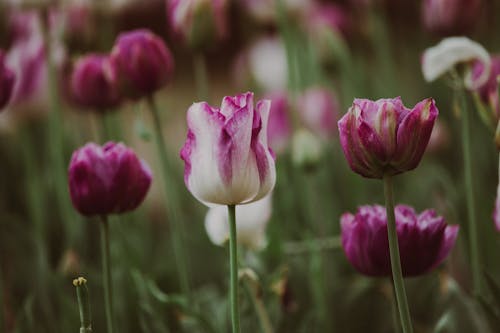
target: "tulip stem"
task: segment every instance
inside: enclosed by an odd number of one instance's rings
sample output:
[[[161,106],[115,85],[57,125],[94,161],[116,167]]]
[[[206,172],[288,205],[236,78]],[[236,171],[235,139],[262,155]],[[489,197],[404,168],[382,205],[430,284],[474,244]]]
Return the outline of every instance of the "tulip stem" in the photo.
[[[86,286],[87,281],[84,277],[79,277],[73,281],[73,284],[76,288],[79,309],[80,319],[81,324],[80,327],[80,333],[92,333],[91,315],[89,298],[87,284]]]
[[[208,74],[205,57],[202,53],[194,54],[194,60],[195,81],[197,93],[198,100],[205,100],[209,99],[208,96]]]
[[[171,243],[173,244],[174,256],[178,274],[179,281],[182,293],[191,299],[191,292],[186,264],[186,257],[182,243],[183,241],[182,225],[179,220],[179,214],[176,205],[176,193],[171,193],[170,190],[175,190],[171,183],[173,182],[169,175],[175,175],[175,170],[168,160],[166,147],[164,141],[160,117],[154,97],[151,95],[147,100],[151,112],[153,117],[154,128],[156,143],[162,171],[165,200],[167,211],[167,215],[171,230]]]
[[[472,270],[473,288],[473,292],[476,297],[480,295],[481,282],[480,261],[477,238],[477,227],[475,221],[475,209],[472,168],[472,161],[471,157],[469,113],[467,111],[465,91],[462,89],[456,92],[461,96],[457,96],[460,100],[461,107],[462,127],[461,131],[462,139],[463,158],[464,168],[465,186],[468,220],[468,234],[470,257]]]
[[[407,300],[402,272],[396,226],[394,207],[392,176],[385,175],[383,180],[384,184],[384,191],[386,204],[387,224],[388,236],[390,253],[390,257],[394,287],[403,333],[412,333],[413,331],[408,304]]]
[[[235,205],[228,205],[229,226],[230,232],[230,297],[231,309],[232,329],[233,333],[240,333],[239,313],[238,306],[239,308],[238,291],[238,265],[237,242],[236,220],[235,211]]]
[[[108,218],[104,215],[105,216],[101,216],[101,249],[103,276],[104,295],[105,301],[105,307],[107,326],[107,333],[113,333],[113,317],[112,294],[112,278],[111,274],[110,253],[109,228]]]

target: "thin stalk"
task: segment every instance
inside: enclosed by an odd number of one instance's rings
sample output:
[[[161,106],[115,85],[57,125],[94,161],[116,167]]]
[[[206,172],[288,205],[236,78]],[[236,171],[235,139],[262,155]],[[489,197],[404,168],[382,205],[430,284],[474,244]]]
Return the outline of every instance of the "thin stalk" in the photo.
[[[153,117],[155,138],[163,176],[163,184],[164,188],[165,202],[167,209],[167,214],[171,229],[171,243],[173,244],[174,256],[176,264],[180,286],[182,293],[191,299],[191,292],[188,274],[186,256],[183,245],[183,238],[182,225],[180,222],[177,207],[176,193],[173,192],[174,188],[170,183],[175,171],[172,165],[170,165],[164,140],[159,112],[153,96],[148,97],[148,105]]]
[[[113,139],[113,126],[111,122],[110,115],[105,113],[97,116],[100,118],[101,126],[101,131],[100,135],[102,143],[105,143]]]
[[[387,224],[391,266],[392,270],[392,275],[398,308],[401,323],[403,331],[403,333],[412,333],[413,331],[409,309],[406,295],[401,265],[396,227],[393,192],[392,177],[390,176],[384,176],[383,183],[384,181],[384,191],[386,204]]]
[[[471,144],[470,135],[469,112],[467,112],[466,97],[463,89],[459,89],[457,93],[460,100],[462,123],[461,133],[462,139],[463,161],[467,210],[468,218],[468,234],[470,257],[472,270],[473,288],[473,292],[476,297],[480,295],[481,282],[480,263],[480,259],[478,247],[477,232],[477,228],[475,218],[475,209],[472,168],[472,160],[470,142]]]
[[[194,55],[193,63],[194,67],[195,82],[196,86],[197,96],[199,100],[206,100],[209,98],[208,85],[208,74],[205,57],[202,53],[198,53]]]
[[[230,232],[230,298],[231,308],[232,330],[233,333],[239,333],[240,331],[239,313],[238,286],[238,265],[237,242],[236,222],[235,209],[235,205],[228,205],[229,226]]]
[[[72,281],[74,286],[75,286],[76,290],[79,309],[80,319],[80,333],[92,333],[91,314],[89,297],[87,285],[86,286],[87,281],[84,277],[80,277]]]
[[[107,333],[113,333],[113,319],[112,288],[112,278],[110,258],[109,224],[107,216],[101,216],[101,254],[102,258],[103,280],[104,291],[105,305],[106,319],[107,323]]]
[[[391,283],[392,288],[391,292],[392,291],[390,299],[391,303],[392,311],[393,327],[394,333],[400,333],[401,329],[401,323],[399,315],[398,308],[394,283]]]
[[[257,315],[258,321],[259,319],[259,324],[263,333],[273,333],[274,331],[268,314],[264,304],[256,288],[252,288],[249,281],[245,279],[243,282],[244,288],[247,295],[251,300],[253,306]]]

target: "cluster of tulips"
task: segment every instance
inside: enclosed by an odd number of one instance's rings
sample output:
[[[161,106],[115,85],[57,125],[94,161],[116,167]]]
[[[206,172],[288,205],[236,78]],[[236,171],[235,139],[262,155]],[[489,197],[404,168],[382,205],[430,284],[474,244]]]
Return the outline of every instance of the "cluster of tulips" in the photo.
[[[341,244],[347,259],[358,272],[369,277],[385,277],[391,280],[397,310],[396,331],[414,332],[403,278],[427,274],[443,263],[454,246],[459,232],[459,225],[449,225],[433,208],[418,212],[411,206],[395,203],[393,177],[417,168],[426,150],[438,117],[439,100],[427,97],[411,108],[405,106],[401,97],[373,100],[357,97],[339,119],[339,100],[324,87],[316,86],[295,95],[298,119],[288,117],[286,111],[287,95],[277,88],[258,99],[252,91],[224,97],[219,107],[205,102],[195,102],[186,109],[187,132],[184,144],[178,154],[184,163],[184,184],[194,198],[208,207],[204,226],[212,242],[222,246],[229,242],[229,286],[232,332],[240,332],[239,288],[241,283],[241,246],[254,251],[266,247],[266,226],[271,216],[272,202],[280,198],[273,192],[276,182],[288,181],[277,177],[276,161],[291,141],[293,158],[302,165],[316,159],[321,142],[338,137],[345,158],[352,171],[365,178],[380,180],[385,199],[385,207],[368,201],[354,212],[345,212],[340,216]],[[190,299],[192,293],[186,265],[186,251],[176,189],[172,185],[176,176],[166,143],[155,94],[174,79],[174,57],[163,39],[148,29],[138,29],[120,33],[109,53],[89,53],[79,57],[72,66],[67,89],[70,102],[79,107],[92,110],[103,118],[102,144],[89,142],[74,151],[68,165],[67,180],[71,202],[76,210],[85,217],[100,218],[103,284],[108,333],[114,332],[113,282],[108,216],[134,211],[145,199],[154,180],[161,182],[178,278],[182,293]],[[424,52],[422,58],[422,76],[429,82],[447,76],[453,90],[460,115],[467,202],[469,251],[475,293],[480,293],[481,268],[476,227],[468,113],[463,101],[472,94],[486,124],[496,129],[494,140],[500,150],[500,105],[499,90],[500,58],[491,55],[479,44],[465,37],[447,38]],[[195,7],[195,1],[180,0],[167,3],[168,18],[174,30],[192,49],[201,54],[208,43],[228,33],[227,22],[222,19],[226,10],[226,1],[202,1]],[[107,141],[113,138],[103,117],[125,103],[136,103],[145,100],[153,120],[157,152],[161,166],[161,175],[153,176],[152,167],[124,142]],[[6,60],[5,52],[0,50],[0,109],[7,108],[14,98],[19,100],[20,80],[25,80]],[[85,278],[78,278],[73,282],[77,288],[82,323],[81,332],[92,332]],[[316,32],[333,23],[341,32],[344,20],[328,21],[332,17],[315,7],[309,13],[319,18],[309,28]],[[272,69],[257,72],[255,79],[267,82],[271,87],[283,84]],[[265,1],[246,1],[247,8],[267,14]],[[493,216],[496,227],[500,231],[500,185]],[[446,30],[434,16],[428,14],[426,24],[438,30]],[[265,313],[260,313],[262,329],[267,333],[273,331]],[[433,1],[424,1],[424,11],[437,11]],[[250,52],[242,62],[264,61]],[[292,133],[296,122],[301,122],[301,129]],[[208,11],[213,16],[205,20]],[[263,15],[262,20],[271,19]]]

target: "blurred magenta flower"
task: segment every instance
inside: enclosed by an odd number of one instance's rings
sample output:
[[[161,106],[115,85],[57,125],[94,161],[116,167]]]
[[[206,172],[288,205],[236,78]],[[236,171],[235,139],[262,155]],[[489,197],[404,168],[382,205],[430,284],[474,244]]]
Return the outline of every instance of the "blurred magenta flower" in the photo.
[[[336,96],[329,89],[318,87],[314,87],[306,90],[300,95],[297,101],[297,108],[302,120],[307,127],[322,138],[325,139],[333,137],[337,132],[337,123],[340,107]]]
[[[267,130],[269,145],[276,154],[280,154],[284,152],[289,144],[292,132],[292,128],[288,114],[288,98],[286,92],[274,92],[264,96],[263,98],[271,101]]]
[[[486,82],[479,86],[476,90],[481,98],[482,102],[490,106],[495,116],[495,119],[500,119],[500,99],[498,90],[499,86],[498,78],[500,75],[500,55],[495,56],[491,57],[491,67],[489,76]],[[472,79],[473,81],[477,80],[482,77],[485,70],[485,67],[483,63],[477,60],[474,64],[472,71]]]
[[[121,100],[116,83],[109,78],[109,59],[107,55],[99,54],[89,54],[77,60],[74,66],[70,82],[71,95],[74,102],[80,106],[86,108],[91,108],[97,110],[105,111],[118,106]]]
[[[472,63],[477,60],[482,62],[485,69],[480,76],[473,80],[471,74],[466,75],[464,82],[465,87],[472,89],[476,89],[488,80],[491,64],[490,57],[488,53],[480,44],[465,37],[450,37],[444,39],[436,45],[425,50],[422,57],[422,70],[424,78],[427,82],[432,82],[445,74],[451,72],[458,64],[465,63]]]
[[[226,15],[228,0],[167,0],[167,15],[171,26],[175,33],[186,41],[194,49],[204,48],[225,37],[227,33],[227,13]]]
[[[227,205],[247,203],[261,199],[273,189],[276,177],[274,155],[267,142],[267,126],[270,107],[270,100],[259,100],[254,108],[253,93],[249,92],[232,97],[224,97],[220,108],[213,108],[205,102],[195,103],[187,110],[188,129],[187,138],[180,154],[185,163],[185,170],[184,177],[187,188],[200,202]]]
[[[400,248],[400,256],[403,274],[406,277],[422,275],[430,271],[443,262],[453,247],[455,243],[459,229],[458,225],[450,226],[446,224],[443,217],[437,215],[434,210],[426,210],[418,215],[412,207],[404,205],[397,205],[395,209],[397,237]],[[386,210],[382,205],[360,206],[356,214],[345,213],[341,217],[342,246],[349,261],[360,273],[370,276],[391,276],[391,269],[388,240]]]
[[[15,81],[15,73],[5,65],[5,56],[4,52],[0,49],[0,111],[6,106],[10,99],[12,94],[13,88]]]
[[[352,170],[361,175],[368,178],[382,178],[386,175],[395,175],[416,168],[420,161],[428,143],[438,112],[433,99],[429,98],[422,101],[415,105],[413,109],[406,108],[399,97],[392,99],[382,99],[375,101],[364,99],[355,99],[352,106],[338,123],[341,144],[343,151]]]
[[[306,10],[302,12],[302,21],[308,31],[313,38],[316,35],[321,35],[328,31],[332,31],[343,34],[347,33],[350,24],[348,14],[341,6],[330,3],[325,3],[315,2]]]
[[[236,206],[236,217],[237,239],[238,243],[252,250],[259,250],[264,248],[267,244],[266,233],[266,228],[272,213],[272,195],[270,194],[259,200],[245,205],[240,205]],[[228,211],[226,206],[220,205],[210,208],[205,217],[205,228],[208,236],[213,243],[220,246],[224,245],[229,239],[229,230]]]
[[[118,37],[110,55],[111,71],[112,80],[116,80],[121,93],[125,97],[136,99],[150,95],[164,86],[172,79],[174,67],[174,61],[172,56],[164,41],[158,36],[146,29],[140,29],[121,33]]]
[[[465,34],[471,30],[475,24],[479,22],[481,9],[481,0],[424,0],[422,3],[422,18],[423,24],[426,30],[432,33],[445,36]]]
[[[92,143],[87,144],[74,152],[69,165],[69,187],[71,199],[75,208],[83,215],[88,216],[113,214],[122,213],[133,210],[142,203],[150,187],[152,179],[152,173],[146,162],[138,158],[133,150],[121,143],[109,142],[102,146]]]
[[[450,139],[450,132],[446,123],[437,119],[432,130],[431,137],[430,135],[428,146],[426,151],[430,153],[437,153],[441,151],[449,145]]]

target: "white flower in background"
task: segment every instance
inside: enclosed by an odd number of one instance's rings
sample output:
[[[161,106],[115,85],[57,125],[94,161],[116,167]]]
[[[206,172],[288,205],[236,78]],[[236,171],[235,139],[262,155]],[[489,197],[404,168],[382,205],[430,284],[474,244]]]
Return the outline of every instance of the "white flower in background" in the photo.
[[[427,82],[431,82],[435,80],[453,69],[457,64],[471,62],[477,60],[481,61],[484,65],[485,69],[480,77],[473,81],[470,72],[465,76],[465,86],[470,89],[474,89],[480,86],[486,82],[489,76],[491,63],[489,54],[480,44],[465,37],[451,37],[443,39],[440,43],[433,47],[426,49],[422,58],[422,70],[424,77]]]
[[[272,210],[272,195],[268,195],[260,200],[249,204],[236,206],[236,217],[237,239],[238,243],[250,249],[257,250],[264,248],[267,243],[265,230],[271,216]],[[229,239],[229,230],[228,211],[227,206],[218,205],[209,209],[205,218],[205,228],[210,239],[215,245],[223,246]]]
[[[300,129],[294,133],[292,140],[292,148],[291,152],[292,158],[293,163],[297,166],[304,167],[311,167],[316,165],[321,158],[323,152],[322,143],[318,137],[308,130]]]
[[[249,51],[248,58],[250,71],[252,76],[258,85],[268,92],[273,91],[282,91],[286,89],[287,81],[287,65],[286,52],[282,41],[276,37],[267,37],[261,39],[254,43]]]

